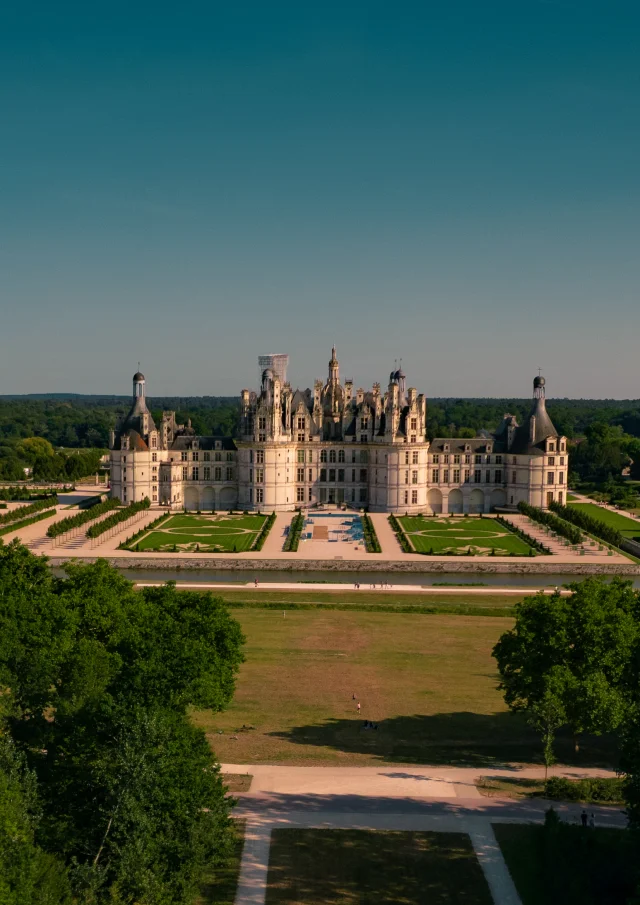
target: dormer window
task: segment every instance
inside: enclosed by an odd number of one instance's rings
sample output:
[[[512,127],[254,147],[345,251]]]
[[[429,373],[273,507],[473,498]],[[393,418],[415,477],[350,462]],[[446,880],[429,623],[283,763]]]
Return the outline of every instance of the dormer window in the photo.
[[[549,452],[554,452],[555,450],[555,443],[549,443],[549,447],[548,448]]]
[[[216,440],[215,443],[215,449],[219,450],[220,449],[222,448],[222,444],[221,441]]]

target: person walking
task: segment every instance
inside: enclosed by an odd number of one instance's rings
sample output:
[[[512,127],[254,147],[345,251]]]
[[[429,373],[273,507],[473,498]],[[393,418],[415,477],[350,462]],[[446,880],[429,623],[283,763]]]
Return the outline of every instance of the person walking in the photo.
[[[591,829],[595,829],[595,814],[592,812],[590,816],[589,822],[589,826]]]
[[[360,713],[361,709],[361,705],[359,701],[357,703],[357,712]]]
[[[581,815],[581,819],[582,827],[587,828],[588,824],[588,815],[585,809],[583,809]]]

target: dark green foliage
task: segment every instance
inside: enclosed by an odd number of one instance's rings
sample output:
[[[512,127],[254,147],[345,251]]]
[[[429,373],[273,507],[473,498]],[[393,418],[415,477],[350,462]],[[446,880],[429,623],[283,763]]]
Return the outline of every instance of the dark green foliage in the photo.
[[[578,509],[570,506],[564,506],[552,500],[550,506],[554,513],[562,519],[572,523],[609,544],[619,547],[623,540],[621,533],[616,529]]]
[[[518,510],[531,519],[550,528],[554,532],[568,539],[572,544],[576,545],[581,543],[583,539],[581,531],[576,527],[558,516],[522,501],[518,505]]]
[[[302,510],[298,510],[292,520],[283,548],[283,552],[297,552],[304,524],[305,518]]]
[[[106,501],[98,503],[85,510],[61,520],[49,526],[47,530],[47,537],[54,538],[60,536],[73,529],[81,526],[88,522],[92,521],[109,511],[117,508],[121,505],[119,499],[107,499]]]
[[[400,523],[394,514],[389,515],[389,523],[397,538],[403,552],[410,553],[415,552]]]
[[[62,492],[67,492],[73,490],[73,486],[65,487],[61,490],[31,490],[28,486],[22,485],[10,486],[0,487],[0,500],[17,501],[32,501],[50,499],[48,500],[57,499],[57,493]]]
[[[50,518],[56,514],[57,510],[51,509],[37,514],[29,518],[23,519],[18,522],[13,523],[3,528],[0,528],[0,536],[11,533],[29,526],[44,519]]]
[[[221,710],[231,701],[244,637],[220,600],[209,593],[179,593],[172,584],[139,592],[103,559],[92,565],[69,565],[67,579],[55,579],[44,560],[15,543],[0,548],[0,686],[8,730],[38,779],[38,802],[43,814],[34,839],[45,850],[63,855],[79,903],[152,903],[156,905],[191,905],[206,864],[225,851],[229,808],[217,767],[202,731],[187,722],[188,706]],[[50,898],[45,905],[66,901]]]
[[[144,500],[132,503],[125,507],[120,509],[102,521],[89,527],[86,533],[86,537],[93,538],[100,536],[137,513],[143,510],[150,508],[150,501],[146,497]],[[95,512],[95,507],[88,513]],[[120,501],[115,501],[118,506]]]
[[[534,538],[522,529],[514,525],[502,516],[498,515],[496,521],[529,545],[531,549],[529,555],[533,555],[533,549],[539,552],[547,555],[551,553],[550,549],[542,543]],[[529,507],[532,509],[535,507]]]
[[[372,553],[377,553],[381,552],[381,547],[372,520],[368,514],[362,514],[361,519],[363,527],[363,532],[366,551]]]
[[[276,513],[272,512],[263,525],[257,538],[256,539],[252,549],[257,551],[261,550],[272,527],[276,519]],[[235,552],[235,545],[234,548],[234,553]]]
[[[620,778],[601,778],[595,777],[578,780],[572,780],[562,777],[552,777],[546,780],[544,791],[544,797],[552,800],[584,802],[612,802],[619,803],[624,800],[624,780]]]
[[[48,498],[41,499],[29,504],[17,508],[0,515],[0,526],[8,524],[13,522],[20,521],[46,509],[49,509],[57,504],[57,496],[54,495]]]

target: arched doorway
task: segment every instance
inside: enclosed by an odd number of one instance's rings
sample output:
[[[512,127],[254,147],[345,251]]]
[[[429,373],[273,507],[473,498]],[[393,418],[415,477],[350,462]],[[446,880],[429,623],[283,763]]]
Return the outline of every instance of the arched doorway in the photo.
[[[477,488],[472,490],[469,503],[469,513],[484,513],[484,492],[480,489]]]
[[[427,496],[427,503],[431,513],[436,514],[442,513],[443,504],[442,499],[442,492],[438,489],[429,489]]]
[[[463,513],[463,496],[462,491],[458,489],[454,489],[449,492],[448,503],[448,513]]]
[[[501,507],[506,505],[506,494],[504,490],[500,489],[494,489],[491,494],[490,504],[492,512],[497,507]]]
[[[184,501],[185,509],[188,510],[195,510],[199,509],[199,495],[197,487],[187,487],[185,491]]]
[[[226,486],[220,492],[220,508],[229,510],[234,508],[236,506],[237,496],[235,488]]]
[[[215,510],[215,489],[212,487],[204,487],[202,508],[205,510]]]

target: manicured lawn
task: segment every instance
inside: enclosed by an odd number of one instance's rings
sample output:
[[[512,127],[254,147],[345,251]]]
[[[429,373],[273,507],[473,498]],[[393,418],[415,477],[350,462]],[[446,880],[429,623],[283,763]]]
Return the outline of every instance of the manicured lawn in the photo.
[[[606,828],[584,829],[580,826],[562,824],[554,834],[545,833],[545,827],[528,824],[506,824],[496,823],[493,828],[523,905],[625,905],[630,902],[638,877],[634,864],[635,859],[634,840],[626,831]]]
[[[526,762],[540,761],[540,742],[521,717],[508,712],[498,687],[498,677],[491,651],[502,632],[514,625],[511,618],[322,610],[283,610],[237,609],[232,612],[246,634],[245,663],[241,666],[233,701],[226,713],[194,712],[194,721],[206,730],[214,752],[223,763],[250,763],[375,765],[389,763],[450,763],[492,765],[510,760]],[[608,763],[587,739],[579,750],[583,763]],[[561,738],[556,749],[560,761],[570,760],[573,748],[570,739]],[[378,723],[378,731],[363,730],[364,719]],[[361,702],[361,715],[357,714],[353,693]]]
[[[216,867],[207,872],[199,894],[193,905],[234,905],[235,901],[244,841],[245,822],[241,820],[234,820],[232,843],[227,857]]]
[[[380,905],[485,905],[494,905],[488,886],[467,834],[453,833],[349,830],[277,829],[272,832],[266,905]]]
[[[441,517],[404,517],[398,519],[417,553],[463,553],[471,549],[478,555],[491,555],[491,551],[495,549],[495,555],[509,555],[528,556],[531,548],[494,519],[489,518]]]
[[[640,537],[640,520],[636,521],[629,518],[619,513],[604,508],[592,503],[570,503],[571,507],[581,511],[590,516],[620,531],[622,535],[629,538]]]
[[[267,517],[263,515],[197,515],[186,514],[174,516],[157,528],[153,529],[137,541],[131,548],[142,551],[147,550],[172,551],[175,547],[179,551],[220,552],[242,552],[251,549]]]

